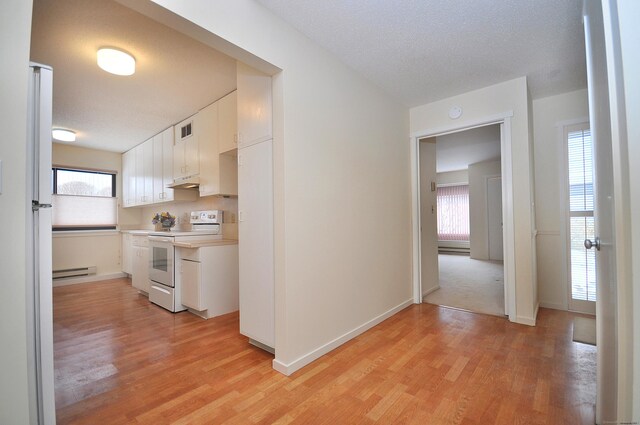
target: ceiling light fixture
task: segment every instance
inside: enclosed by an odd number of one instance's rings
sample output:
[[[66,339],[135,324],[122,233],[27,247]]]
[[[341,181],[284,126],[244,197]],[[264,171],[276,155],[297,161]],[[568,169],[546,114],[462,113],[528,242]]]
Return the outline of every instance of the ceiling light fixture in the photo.
[[[134,57],[123,51],[112,48],[100,48],[97,53],[97,63],[100,68],[110,73],[125,76],[134,74],[136,63]]]
[[[75,132],[71,130],[58,128],[54,128],[53,130],[52,128],[52,137],[57,140],[59,141],[68,142],[75,142],[76,140],[76,134]]]

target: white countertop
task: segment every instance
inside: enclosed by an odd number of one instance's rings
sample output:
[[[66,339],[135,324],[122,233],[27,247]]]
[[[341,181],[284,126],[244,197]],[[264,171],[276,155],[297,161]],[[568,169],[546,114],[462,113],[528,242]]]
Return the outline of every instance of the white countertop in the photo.
[[[229,245],[234,245],[238,243],[238,241],[234,239],[220,239],[216,240],[193,241],[187,242],[175,242],[172,244],[176,247],[187,248],[198,248],[218,246]]]
[[[121,230],[121,233],[128,233],[134,235],[150,235],[148,234],[154,231],[152,230]]]

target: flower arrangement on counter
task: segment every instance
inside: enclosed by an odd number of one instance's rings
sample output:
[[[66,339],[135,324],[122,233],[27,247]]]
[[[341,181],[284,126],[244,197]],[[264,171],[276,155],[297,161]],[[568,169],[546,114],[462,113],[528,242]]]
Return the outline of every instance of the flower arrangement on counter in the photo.
[[[152,224],[156,225],[160,224],[164,228],[170,228],[174,226],[176,222],[176,217],[172,215],[168,212],[160,212],[162,213],[157,213],[153,216],[152,220]]]

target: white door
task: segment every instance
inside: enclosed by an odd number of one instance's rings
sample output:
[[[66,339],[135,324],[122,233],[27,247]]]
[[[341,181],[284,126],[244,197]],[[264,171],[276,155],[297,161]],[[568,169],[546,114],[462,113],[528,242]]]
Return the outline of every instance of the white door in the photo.
[[[503,240],[502,217],[502,186],[501,177],[492,177],[487,179],[487,188],[488,230],[489,254],[489,260],[503,261]]]
[[[439,287],[438,250],[437,219],[437,199],[436,182],[437,178],[436,167],[436,137],[424,139],[419,142],[420,208],[420,215],[421,237],[420,242],[421,264],[421,288],[423,296]]]
[[[617,346],[616,342],[617,328],[616,318],[617,312],[613,212],[614,203],[609,96],[602,11],[600,1],[585,1],[584,27],[585,31],[590,119],[594,158],[594,207],[595,239],[585,241],[585,246],[596,250],[596,271],[597,279],[596,312],[597,352],[597,375],[596,420],[597,424],[608,423],[618,423],[617,411],[618,387]]]

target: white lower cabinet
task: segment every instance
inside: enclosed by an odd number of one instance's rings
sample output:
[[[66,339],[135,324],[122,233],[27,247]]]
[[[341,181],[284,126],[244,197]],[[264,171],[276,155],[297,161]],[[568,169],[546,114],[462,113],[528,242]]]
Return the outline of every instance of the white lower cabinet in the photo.
[[[182,304],[193,309],[200,311],[206,310],[206,308],[202,294],[203,291],[201,277],[201,263],[198,261],[194,261],[185,259],[181,259],[182,285]]]
[[[122,272],[132,275],[133,273],[133,267],[132,260],[133,256],[132,235],[129,233],[122,233],[122,252],[121,264]]]
[[[238,310],[238,244],[211,246],[196,248],[176,248],[176,257],[179,261],[178,284],[181,289],[181,303],[193,312],[206,319],[233,312]]]
[[[149,274],[149,259],[148,236],[144,236],[132,235],[133,243],[132,251],[133,249],[132,286],[148,295],[150,287]]]

